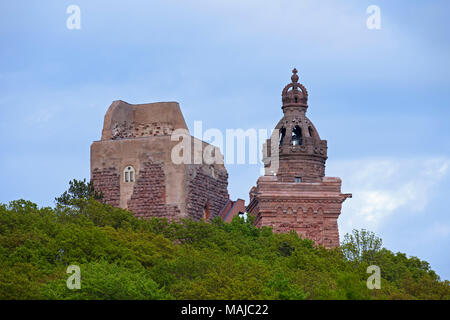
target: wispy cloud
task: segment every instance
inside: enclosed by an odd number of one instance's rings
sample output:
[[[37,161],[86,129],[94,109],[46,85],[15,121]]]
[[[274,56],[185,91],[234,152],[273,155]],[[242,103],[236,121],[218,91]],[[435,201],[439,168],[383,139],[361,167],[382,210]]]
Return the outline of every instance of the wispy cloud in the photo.
[[[437,223],[437,222],[427,229],[429,236],[433,238],[448,238],[450,235],[450,224],[444,223]]]
[[[242,32],[272,34],[276,34],[292,41],[307,40],[313,39],[317,43],[326,44],[327,48],[333,47],[349,49],[349,45],[356,48],[373,41],[367,34],[366,21],[368,16],[366,12],[367,7],[350,3],[345,3],[327,0],[319,2],[310,0],[302,1],[289,1],[285,0],[275,1],[257,1],[253,0],[245,1],[234,0],[220,1],[213,1],[201,0],[190,3],[184,3],[185,6],[194,7],[199,11],[208,12],[209,14],[225,16],[232,24]]]
[[[419,214],[425,211],[432,197],[432,192],[448,174],[450,165],[450,159],[442,157],[434,158],[415,158],[411,159],[401,158],[365,159],[330,162],[328,169],[328,175],[336,175],[341,177],[343,181],[343,192],[353,192],[353,198],[346,201],[343,207],[343,212],[340,218],[341,233],[349,232],[354,228],[366,228],[375,231],[388,222],[395,214]]]

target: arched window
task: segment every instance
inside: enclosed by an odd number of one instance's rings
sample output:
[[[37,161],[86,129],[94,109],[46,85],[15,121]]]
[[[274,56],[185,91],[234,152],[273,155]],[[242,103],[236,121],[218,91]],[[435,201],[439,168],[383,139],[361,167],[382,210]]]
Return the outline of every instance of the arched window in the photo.
[[[135,171],[133,167],[131,166],[126,166],[124,170],[124,182],[134,182],[135,180]]]
[[[284,127],[283,126],[280,130],[280,135],[279,144],[281,145],[285,136],[286,132],[286,128]]]
[[[292,145],[302,145],[302,131],[301,129],[297,124],[292,131],[292,139],[291,141]]]

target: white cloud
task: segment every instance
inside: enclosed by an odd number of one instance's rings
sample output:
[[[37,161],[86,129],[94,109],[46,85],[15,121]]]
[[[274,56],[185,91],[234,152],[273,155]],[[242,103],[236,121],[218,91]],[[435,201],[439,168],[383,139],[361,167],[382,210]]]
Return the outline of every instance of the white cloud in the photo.
[[[449,172],[450,158],[412,158],[408,159],[402,158],[367,159],[330,162],[327,171],[327,175],[341,177],[343,181],[343,193],[352,192],[354,197],[344,202],[342,213],[339,220],[341,234],[349,232],[354,228],[365,228],[375,231],[389,220],[393,215],[406,213],[411,214],[419,214],[425,210],[432,196],[432,191]]]
[[[435,237],[440,238],[446,238],[450,236],[450,224],[442,223],[438,223],[436,222],[427,230],[430,237],[435,238]]]
[[[325,46],[328,52],[332,46],[335,49],[343,49],[346,53],[351,49],[357,49],[372,44],[377,41],[366,27],[366,21],[369,16],[366,11],[367,7],[356,1],[345,3],[328,0],[323,1],[305,0],[301,1],[291,0],[282,0],[276,1],[262,0],[231,0],[221,1],[199,0],[200,1],[178,3],[190,8],[195,7],[197,11],[216,16],[223,17],[229,22],[230,27],[235,29],[242,33],[262,34],[266,36],[271,34],[286,39],[287,43],[307,40],[321,47]],[[392,37],[388,28],[381,28],[385,37]],[[391,41],[390,46],[395,46],[397,42]],[[306,51],[312,49],[309,47]]]
[[[26,117],[26,122],[29,124],[44,124],[48,122],[53,118],[55,114],[55,110],[52,108],[44,108],[46,107],[35,110],[30,116]]]

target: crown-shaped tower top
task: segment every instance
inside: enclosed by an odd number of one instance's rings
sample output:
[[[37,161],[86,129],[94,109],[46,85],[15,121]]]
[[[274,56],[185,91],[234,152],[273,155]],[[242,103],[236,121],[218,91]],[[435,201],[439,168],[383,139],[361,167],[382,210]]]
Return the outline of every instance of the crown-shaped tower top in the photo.
[[[308,93],[306,89],[302,84],[298,82],[299,78],[297,74],[297,70],[295,67],[292,71],[293,73],[291,77],[292,82],[285,86],[282,92],[282,108],[285,113],[286,108],[293,108],[306,110],[308,106],[307,102],[308,98]]]

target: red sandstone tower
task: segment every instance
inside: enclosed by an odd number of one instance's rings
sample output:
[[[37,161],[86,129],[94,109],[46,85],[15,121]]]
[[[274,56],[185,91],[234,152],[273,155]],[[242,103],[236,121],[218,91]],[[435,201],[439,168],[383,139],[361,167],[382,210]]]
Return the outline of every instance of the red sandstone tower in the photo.
[[[306,117],[308,93],[305,87],[298,80],[297,70],[293,69],[292,83],[286,85],[282,92],[282,108],[284,115],[275,128],[274,134],[279,134],[279,138],[268,139],[264,148],[265,175],[259,178],[256,186],[250,190],[250,202],[247,208],[248,212],[256,216],[255,226],[272,226],[275,232],[287,232],[294,230],[300,235],[313,240],[317,243],[328,248],[339,246],[339,237],[337,220],[341,212],[342,202],[352,194],[341,194],[341,178],[325,177],[325,164],[327,157],[327,140],[321,140],[316,129],[310,120]],[[279,146],[271,146],[271,141],[278,141]]]

